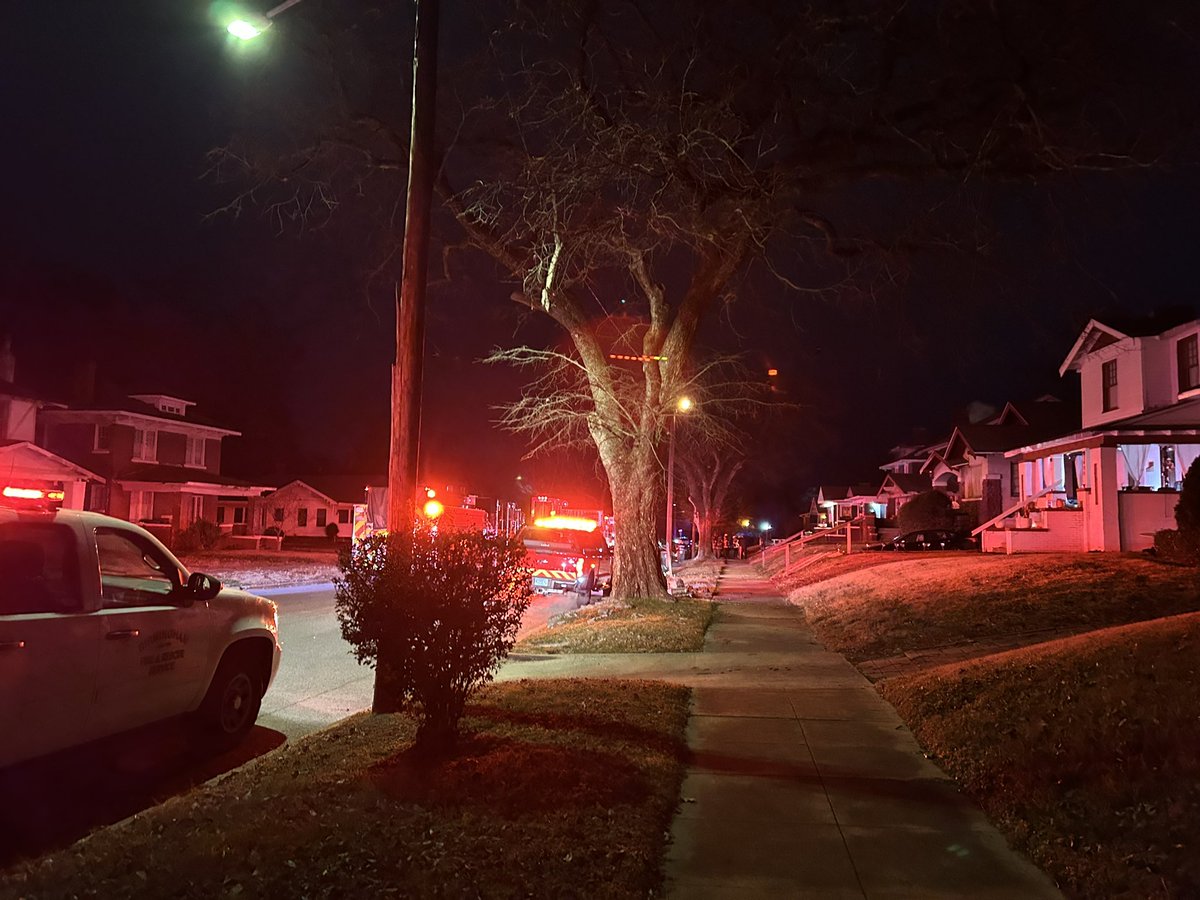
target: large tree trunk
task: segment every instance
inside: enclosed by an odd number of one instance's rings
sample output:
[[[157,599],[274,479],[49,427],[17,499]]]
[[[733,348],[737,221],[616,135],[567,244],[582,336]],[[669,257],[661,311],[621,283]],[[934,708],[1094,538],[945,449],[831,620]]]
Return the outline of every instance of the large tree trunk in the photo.
[[[713,557],[712,540],[713,525],[711,516],[706,512],[701,512],[693,502],[693,520],[696,525],[697,533],[695,561],[700,562]]]
[[[658,502],[661,495],[661,470],[653,453],[636,453],[629,461],[604,461],[612,496],[615,527],[613,582],[613,599],[625,601],[646,598],[666,599],[667,593],[656,539]]]

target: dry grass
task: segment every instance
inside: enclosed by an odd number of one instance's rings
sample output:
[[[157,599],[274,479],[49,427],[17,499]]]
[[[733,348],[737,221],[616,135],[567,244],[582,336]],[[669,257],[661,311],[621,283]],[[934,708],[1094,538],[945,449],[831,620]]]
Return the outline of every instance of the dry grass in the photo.
[[[661,890],[660,864],[682,777],[688,690],[647,681],[523,681],[490,686],[469,708],[463,744],[455,757],[437,765],[415,761],[405,753],[415,729],[406,716],[359,716],[296,743],[216,783],[174,799],[123,824],[99,832],[74,847],[8,873],[0,883],[0,897],[264,897],[645,897]]]
[[[777,571],[771,573],[772,579],[785,595],[793,590],[855,572],[895,563],[901,560],[912,560],[910,555],[898,555],[894,552],[856,552],[848,555],[834,550],[831,554],[794,571],[788,576]],[[940,552],[935,555],[939,559],[963,557],[977,558],[980,554],[972,552]]]
[[[1113,554],[1043,554],[1023,556],[964,554],[918,554],[792,590],[788,600],[801,606],[823,642],[856,661],[886,657],[925,648],[1047,629],[1081,632],[1200,609],[1200,586],[1195,569],[1176,566],[1148,558]]]
[[[1200,651],[1200,613],[1111,628],[881,683],[880,687],[926,747],[1022,849],[1026,850],[1070,895],[1083,898],[1200,897]]]
[[[674,568],[674,573],[680,580],[691,596],[701,598],[709,598],[713,596],[720,573],[725,564],[725,560],[715,559],[696,562],[690,561],[678,564]]]
[[[696,652],[703,648],[704,634],[712,620],[714,605],[705,600],[680,599],[674,601],[640,600],[627,604],[611,601],[589,605],[556,617],[546,627],[533,632],[518,643],[514,652],[603,653]]]

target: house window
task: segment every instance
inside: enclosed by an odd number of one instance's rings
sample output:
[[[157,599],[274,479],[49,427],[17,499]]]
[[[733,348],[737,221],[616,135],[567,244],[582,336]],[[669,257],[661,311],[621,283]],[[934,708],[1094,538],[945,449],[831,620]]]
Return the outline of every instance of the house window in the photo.
[[[285,513],[283,507],[277,507],[273,509],[273,520],[276,522],[283,522],[285,517]]]
[[[342,508],[337,510],[337,519],[340,524],[348,524],[350,520],[350,510]]]
[[[1192,335],[1179,341],[1177,345],[1177,354],[1179,389],[1180,393],[1200,388],[1200,337]]]
[[[170,414],[183,415],[183,408],[180,404],[164,400],[160,404],[160,410]]]
[[[218,505],[216,513],[216,524],[221,525],[225,523],[225,517],[226,507]]]
[[[246,510],[244,507],[235,507],[233,510],[233,522],[236,524],[245,524]]]
[[[1102,411],[1110,411],[1117,408],[1117,360],[1111,360],[1103,363],[1102,368]]]
[[[188,523],[199,521],[203,518],[203,509],[204,505],[202,496],[192,496],[188,498],[187,508],[188,512]]]
[[[109,452],[111,444],[111,425],[107,424],[96,424],[94,427],[94,433],[93,452]]]
[[[134,522],[149,521],[154,518],[154,491],[140,491],[136,490],[131,492],[130,499],[130,510],[129,519]]]
[[[1020,498],[1020,463],[1013,460],[1010,464],[1010,498]]]
[[[322,507],[316,510],[316,526],[323,528],[327,522],[327,509]]]
[[[203,468],[205,465],[205,441],[203,437],[198,437],[188,436],[187,439],[185,463],[186,466]]]
[[[297,509],[297,526],[302,528],[307,526],[308,516],[308,509],[302,507]]]
[[[134,443],[132,457],[133,461],[152,462],[157,462],[157,431],[152,430],[134,429]]]

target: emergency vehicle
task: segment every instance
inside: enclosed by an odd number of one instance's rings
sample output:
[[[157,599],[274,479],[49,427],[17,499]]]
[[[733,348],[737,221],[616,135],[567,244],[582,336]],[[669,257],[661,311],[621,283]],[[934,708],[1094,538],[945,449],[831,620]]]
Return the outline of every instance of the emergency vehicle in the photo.
[[[535,519],[532,525],[525,525],[518,534],[526,548],[527,565],[533,570],[532,583],[535,592],[542,594],[573,591],[589,596],[594,593],[606,594],[611,591],[612,571],[612,553],[594,520],[566,516],[548,516]]]
[[[0,735],[0,767],[184,714],[191,716],[203,735],[226,747],[249,732],[280,663],[276,605],[269,600],[224,587],[210,575],[189,572],[153,535],[135,524],[96,513],[61,509],[62,490],[52,484],[10,484],[0,487]]]

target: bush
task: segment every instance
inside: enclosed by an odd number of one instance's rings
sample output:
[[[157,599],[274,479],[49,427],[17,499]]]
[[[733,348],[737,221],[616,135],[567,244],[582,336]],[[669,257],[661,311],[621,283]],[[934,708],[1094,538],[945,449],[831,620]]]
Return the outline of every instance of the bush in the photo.
[[[437,753],[453,746],[467,695],[493,678],[496,669],[514,645],[521,619],[532,597],[531,572],[525,565],[525,547],[520,541],[501,536],[489,537],[477,532],[441,532],[419,529],[410,534],[375,533],[340,555],[341,576],[335,580],[336,608],[343,636],[353,647],[358,660],[376,667],[375,712],[391,712],[410,700],[419,705],[420,721],[415,745],[419,751]]]
[[[266,536],[284,537],[282,529],[276,526],[269,526],[264,528],[262,534]]]
[[[175,549],[182,552],[192,552],[198,550],[211,550],[217,548],[223,536],[220,527],[214,523],[201,519],[195,521],[186,528],[180,531],[176,537],[174,543]]]
[[[1164,559],[1177,562],[1195,563],[1200,562],[1200,535],[1193,533],[1176,530],[1166,529],[1155,532],[1154,538],[1154,553]]]
[[[904,534],[913,531],[932,529],[944,529],[951,530],[956,527],[956,514],[949,496],[939,491],[928,491],[918,495],[903,505],[897,513],[897,522],[900,532]]]
[[[339,534],[339,528],[337,522],[328,522],[324,529],[326,537],[332,540],[337,538]]]
[[[1178,528],[1181,533],[1188,533],[1200,537],[1200,465],[1193,464],[1189,468],[1184,478],[1178,502],[1175,509],[1175,516]]]

